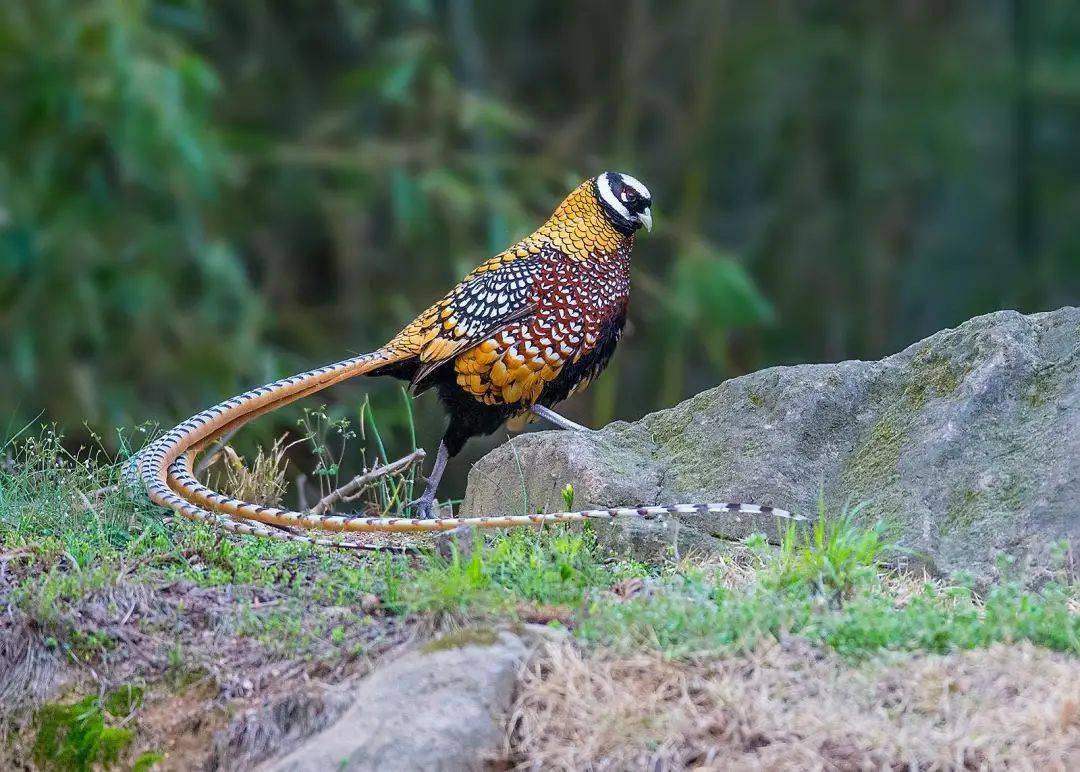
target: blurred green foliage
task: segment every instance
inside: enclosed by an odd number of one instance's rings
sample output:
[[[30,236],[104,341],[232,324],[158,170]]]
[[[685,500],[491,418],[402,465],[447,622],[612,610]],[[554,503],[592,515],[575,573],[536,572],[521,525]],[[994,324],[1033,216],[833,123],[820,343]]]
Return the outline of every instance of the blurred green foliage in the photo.
[[[218,204],[228,162],[219,127],[215,127],[210,110],[221,86],[212,66],[179,37],[148,22],[146,3],[31,3],[4,4],[0,10],[0,209],[0,300],[3,310],[0,333],[2,412],[35,413],[44,407],[66,421],[87,420],[98,426],[129,421],[138,414],[162,415],[207,380],[210,392],[230,388],[258,354],[262,306],[228,235],[209,222],[208,211]]]
[[[23,421],[41,411],[73,428],[84,420],[98,430],[151,418],[168,423],[240,388],[377,345],[476,263],[534,227],[578,180],[608,167],[632,172],[653,189],[658,230],[639,242],[629,334],[610,372],[567,410],[588,423],[634,417],[733,375],[768,364],[883,355],[937,329],[1004,306],[1037,311],[1080,299],[1080,19],[1068,0],[902,0],[748,3],[720,0],[600,0],[593,2],[217,2],[194,0],[13,0],[0,6],[0,413]],[[437,431],[438,410],[426,399],[418,416],[423,438]]]

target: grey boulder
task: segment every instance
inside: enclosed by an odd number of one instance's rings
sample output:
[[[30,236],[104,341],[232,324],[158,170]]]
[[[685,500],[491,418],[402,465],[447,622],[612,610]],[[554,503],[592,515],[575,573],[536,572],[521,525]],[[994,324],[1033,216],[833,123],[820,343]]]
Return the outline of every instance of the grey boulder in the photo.
[[[543,629],[524,626],[515,631],[475,628],[452,633],[379,667],[357,685],[352,706],[337,721],[281,759],[267,764],[262,769],[277,772],[312,772],[328,770],[347,772],[397,772],[429,770],[448,772],[485,769],[501,756],[504,731],[519,670],[537,643],[556,633]]]
[[[1000,553],[1025,561],[1044,574],[1066,555],[1075,555],[1080,529],[1080,309],[1070,307],[1030,316],[1008,311],[983,316],[936,334],[882,360],[772,368],[732,379],[677,405],[630,423],[616,422],[600,430],[584,432],[547,431],[521,435],[481,459],[471,471],[462,514],[495,514],[562,510],[561,488],[573,484],[577,508],[692,502],[739,501],[769,504],[813,517],[821,495],[832,514],[848,503],[866,502],[859,515],[869,522],[882,518],[893,526],[901,542],[940,573],[966,571],[980,582],[994,577]],[[717,549],[756,530],[775,535],[778,524],[765,518],[684,515],[661,522],[629,519],[601,527],[601,544],[613,552],[654,561],[676,552]]]

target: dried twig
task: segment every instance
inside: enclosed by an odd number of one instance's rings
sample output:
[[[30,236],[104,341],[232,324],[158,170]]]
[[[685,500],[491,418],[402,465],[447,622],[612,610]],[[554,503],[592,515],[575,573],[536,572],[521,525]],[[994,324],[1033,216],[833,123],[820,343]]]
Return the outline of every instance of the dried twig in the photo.
[[[96,489],[88,494],[85,494],[91,499],[99,499],[118,490],[119,486],[115,484],[109,485]]]
[[[409,544],[401,544],[381,543],[377,544],[341,541],[342,542],[331,545],[335,548],[346,550],[351,550],[357,552],[385,552],[393,554],[409,555],[418,554],[422,552],[421,548],[415,545]]]
[[[130,618],[136,607],[138,601],[133,601],[130,607],[121,620],[119,624],[121,627],[125,625]]]
[[[375,468],[363,474],[356,476],[344,485],[336,489],[325,496],[310,509],[311,513],[318,515],[324,514],[329,511],[339,502],[352,500],[367,487],[377,480],[383,477],[403,472],[415,463],[422,462],[426,455],[424,449],[416,449],[411,453],[395,461]]]
[[[295,536],[302,535],[299,529],[288,526],[275,523],[267,523],[266,525],[284,532]]]
[[[100,523],[101,518],[96,508],[87,494],[80,490],[75,490],[82,502],[84,509],[83,511],[91,513]]]

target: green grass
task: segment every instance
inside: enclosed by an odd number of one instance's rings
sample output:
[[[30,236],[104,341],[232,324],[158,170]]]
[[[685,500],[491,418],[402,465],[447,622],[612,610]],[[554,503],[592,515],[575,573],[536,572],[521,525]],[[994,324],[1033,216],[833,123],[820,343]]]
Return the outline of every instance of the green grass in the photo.
[[[759,640],[798,636],[831,648],[848,657],[861,658],[886,650],[943,653],[954,650],[982,647],[998,641],[1011,642],[1024,640],[1053,649],[1080,655],[1080,618],[1070,610],[1070,593],[1055,585],[1033,593],[1012,582],[994,588],[980,601],[962,588],[939,589],[930,583],[903,603],[883,592],[861,587],[841,608],[832,608],[811,594],[796,590],[775,591],[759,584],[740,591],[720,590],[706,582],[671,579],[652,597],[621,602],[599,601],[576,631],[586,641],[628,651],[650,648],[678,657],[752,648]]]
[[[884,650],[945,651],[1019,640],[1080,654],[1080,618],[1074,612],[1077,590],[1063,581],[1031,592],[1015,581],[1001,583],[979,597],[964,584],[900,583],[885,562],[898,553],[883,528],[858,526],[858,506],[831,518],[822,504],[821,518],[809,533],[789,530],[775,550],[760,535],[747,540],[742,580],[731,590],[733,564],[648,566],[599,558],[589,526],[524,529],[484,536],[472,554],[444,560],[432,553],[408,559],[386,554],[358,556],[287,543],[223,536],[183,520],[164,527],[157,512],[110,491],[86,504],[88,493],[117,483],[119,466],[106,458],[67,454],[57,434],[47,428],[6,448],[9,459],[0,471],[0,542],[4,551],[22,553],[10,566],[13,603],[82,661],[109,654],[119,643],[71,622],[84,598],[136,582],[151,587],[174,582],[229,589],[234,607],[233,630],[271,643],[282,656],[312,649],[331,656],[363,645],[356,632],[376,621],[358,610],[371,596],[377,598],[382,616],[515,620],[523,607],[563,607],[581,641],[628,650],[647,646],[677,657],[751,647],[762,639],[798,635],[856,658]],[[648,577],[650,591],[626,600],[608,589],[631,577]],[[313,609],[354,608],[348,620],[319,618]],[[277,599],[270,610],[252,602],[257,591],[272,591]]]
[[[899,550],[888,539],[884,526],[879,522],[868,528],[858,526],[858,516],[864,505],[845,507],[838,516],[830,516],[823,498],[819,497],[817,518],[809,531],[799,531],[794,523],[789,524],[781,542],[779,553],[770,563],[763,580],[768,587],[779,590],[797,587],[832,595],[837,600],[851,593],[854,588],[877,575],[881,563]],[[750,543],[757,548],[762,540],[758,537]]]
[[[168,541],[170,535],[161,525],[161,519],[146,506],[136,503],[121,487],[121,465],[98,450],[84,448],[74,453],[65,448],[62,435],[52,426],[39,426],[36,432],[24,431],[23,435],[0,445],[0,537],[9,550],[32,545],[39,551],[64,557],[79,567],[92,565],[102,558],[122,551],[133,541],[151,539]]]
[[[721,586],[722,574],[691,570],[672,571],[650,597],[621,601],[605,598],[595,603],[576,633],[584,640],[620,649],[652,648],[676,657],[751,648],[761,640],[798,636],[858,659],[886,650],[942,653],[1022,640],[1056,650],[1080,654],[1080,614],[1076,614],[1080,592],[1063,577],[1035,591],[1025,589],[1019,577],[997,584],[978,597],[961,576],[946,584],[927,581],[919,585],[888,568],[884,562],[904,552],[887,539],[887,530],[879,523],[868,528],[857,524],[858,506],[831,518],[821,503],[819,517],[808,533],[788,528],[775,552],[760,534],[746,540],[757,561],[751,580],[735,590]]]
[[[517,529],[498,536],[463,560],[456,555],[448,561],[435,557],[426,558],[408,586],[402,589],[400,611],[437,611],[504,610],[522,602],[550,605],[579,605],[591,590],[608,587],[623,578],[644,574],[645,567],[628,562],[604,563],[598,560],[594,552],[595,540],[590,530],[557,526],[538,531],[530,529]]]

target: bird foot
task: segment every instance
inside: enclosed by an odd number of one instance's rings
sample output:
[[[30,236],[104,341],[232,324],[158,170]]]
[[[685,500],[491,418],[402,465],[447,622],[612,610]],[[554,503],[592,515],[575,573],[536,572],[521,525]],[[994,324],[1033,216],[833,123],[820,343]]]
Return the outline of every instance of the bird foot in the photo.
[[[407,504],[412,519],[424,520],[433,519],[439,516],[439,512],[433,497],[423,496]]]
[[[432,519],[440,516],[439,510],[436,504],[436,493],[448,459],[448,450],[444,440],[439,447],[431,474],[427,479],[427,484],[421,496],[407,505],[411,512],[411,518],[422,520]]]
[[[531,409],[534,415],[546,421],[559,429],[577,431],[587,431],[589,428],[568,419],[551,409],[541,405],[533,405]]]

